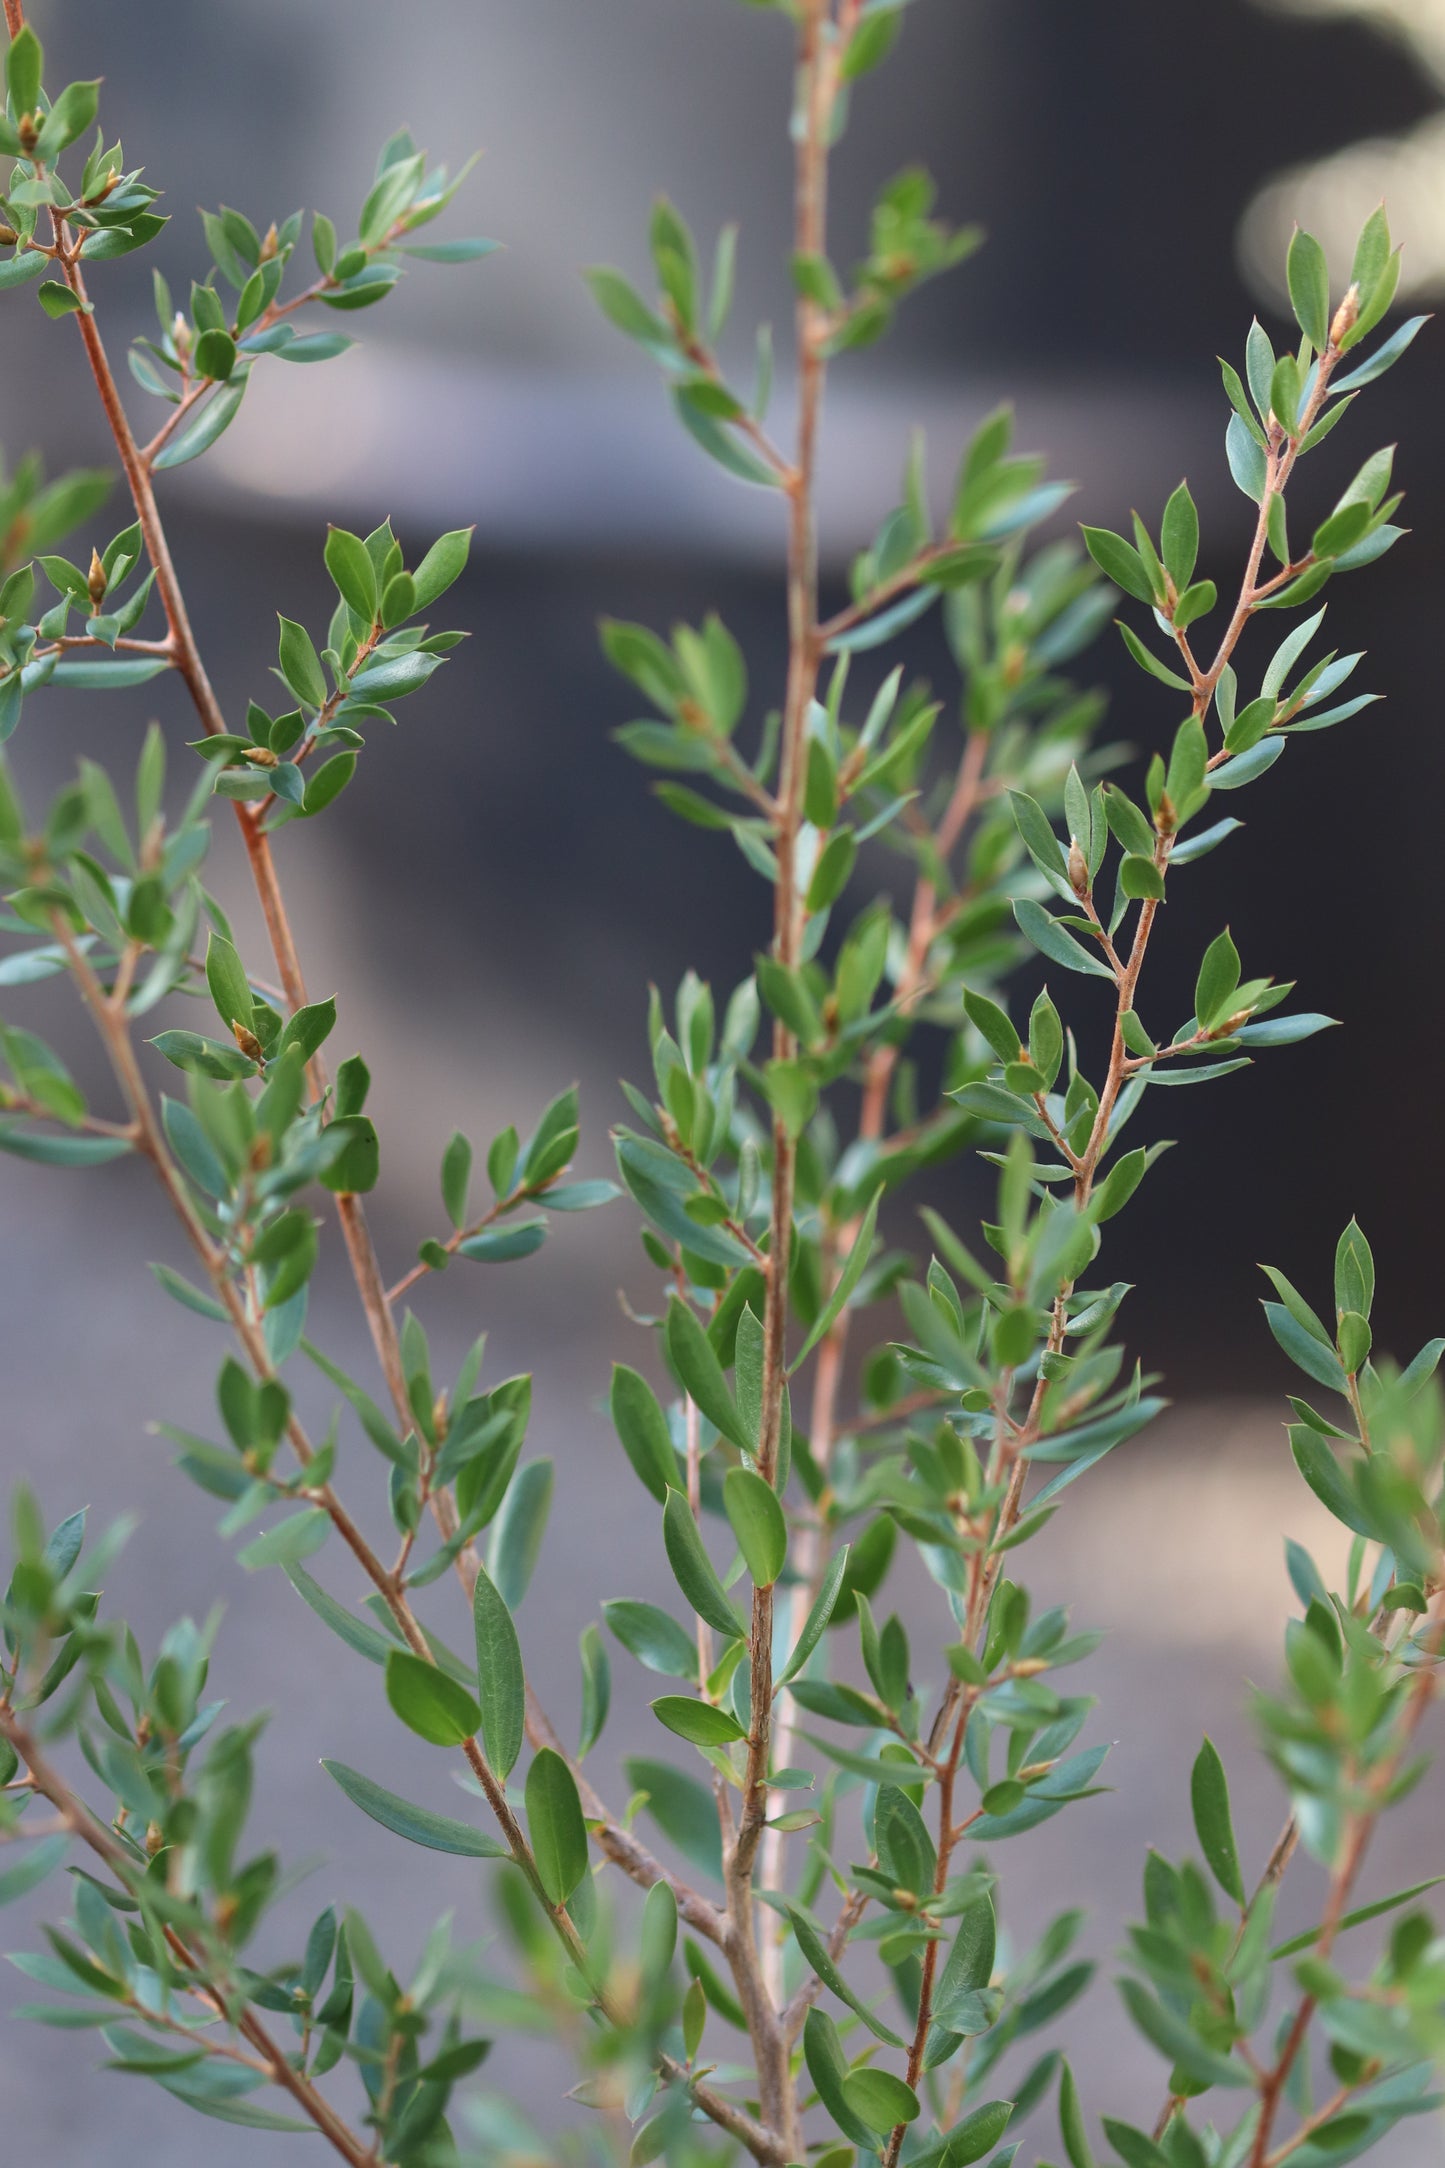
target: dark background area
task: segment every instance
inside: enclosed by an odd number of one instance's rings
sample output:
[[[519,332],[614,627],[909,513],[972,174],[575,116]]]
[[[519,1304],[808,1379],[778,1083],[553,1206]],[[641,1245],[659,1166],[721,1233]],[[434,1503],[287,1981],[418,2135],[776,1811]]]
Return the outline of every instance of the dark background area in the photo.
[[[713,471],[674,428],[648,362],[596,320],[577,268],[610,260],[643,278],[648,200],[669,189],[706,240],[725,217],[743,220],[736,324],[786,320],[787,62],[783,24],[716,0],[420,0],[403,16],[373,0],[260,0],[245,9],[61,0],[35,13],[62,75],[105,73],[104,113],[178,214],[156,249],[94,282],[111,352],[146,325],[152,255],[177,285],[206,266],[194,203],[234,202],[262,223],[300,203],[354,215],[380,139],[403,117],[439,155],[488,154],[444,230],[495,233],[508,253],[462,271],[416,266],[404,298],[346,322],[364,346],[326,369],[260,371],[234,430],[166,491],[174,545],[223,704],[265,697],[276,610],[321,625],[325,520],[368,526],[390,510],[413,555],[442,529],[477,521],[474,561],[448,615],[475,636],[368,755],[336,813],[279,848],[314,992],[339,991],[338,1054],[363,1044],[374,1069],[388,1175],[372,1215],[394,1270],[437,1219],[435,1163],[452,1126],[484,1139],[582,1077],[586,1173],[604,1172],[618,1076],[645,1069],[645,982],[670,990],[689,964],[728,989],[765,933],[766,891],[727,841],[676,824],[608,735],[637,709],[597,652],[599,614],[665,625],[718,607],[748,652],[754,728],[783,678],[779,508]],[[1380,1257],[1379,1338],[1408,1356],[1445,1312],[1436,1256],[1445,1178],[1433,1135],[1438,1064],[1438,614],[1445,545],[1440,363],[1433,329],[1302,471],[1300,497],[1320,509],[1380,442],[1396,439],[1412,534],[1385,563],[1329,588],[1328,644],[1371,651],[1355,682],[1388,700],[1297,748],[1228,810],[1248,828],[1175,885],[1151,960],[1146,1015],[1169,1032],[1189,1010],[1199,953],[1228,919],[1249,973],[1273,970],[1345,1027],[1199,1092],[1154,1095],[1139,1134],[1180,1140],[1109,1235],[1113,1272],[1136,1282],[1123,1324],[1183,1410],[1112,1467],[1038,1570],[1116,1632],[1092,1679],[1117,1730],[1119,1799],[1085,1829],[1107,1956],[1148,1842],[1187,1844],[1186,1768],[1204,1722],[1241,1758],[1248,1720],[1238,1675],[1269,1676],[1285,1605],[1278,1532],[1318,1535],[1281,1465],[1280,1394],[1294,1382],[1258,1318],[1256,1259],[1264,1255],[1323,1300],[1334,1237],[1357,1211]],[[821,487],[829,587],[892,501],[912,422],[926,420],[940,500],[969,429],[1005,393],[1017,398],[1020,440],[1080,484],[1067,515],[1121,525],[1188,475],[1205,523],[1201,571],[1233,586],[1254,515],[1226,474],[1217,351],[1239,360],[1251,311],[1278,308],[1237,269],[1239,221],[1267,178],[1359,138],[1405,133],[1439,104],[1405,40],[1226,0],[1162,9],[1143,0],[918,0],[889,70],[861,86],[836,173],[836,255],[851,260],[879,182],[916,157],[936,174],[943,213],[988,227],[987,249],[908,306],[893,343],[836,370]],[[144,1261],[177,1253],[164,1219],[129,1169],[69,1178],[0,1162],[0,1473],[36,1477],[49,1510],[143,1508],[116,1592],[144,1628],[223,1593],[231,1611],[218,1668],[239,1707],[280,1700],[263,1814],[293,1850],[325,1845],[399,1938],[418,1933],[388,1839],[336,1811],[319,1750],[384,1771],[388,1718],[268,1583],[231,1567],[204,1502],[171,1477],[145,1425],[156,1416],[204,1428],[217,1350],[155,1292]],[[563,1460],[572,1488],[523,1623],[547,1695],[569,1703],[577,1627],[624,1582],[663,1597],[650,1531],[634,1528],[599,1399],[611,1358],[641,1359],[613,1292],[642,1278],[630,1206],[559,1226],[540,1265],[452,1274],[434,1291],[434,1339],[451,1354],[486,1323],[505,1372],[539,1367],[536,1445]],[[0,2104],[35,2159],[246,2165],[263,2141],[166,2116],[151,2133],[73,2043],[10,2027],[0,2034]],[[106,454],[77,340],[20,292],[0,308],[5,452],[42,445],[52,469]],[[81,750],[109,760],[158,714],[182,773],[191,718],[164,680],[106,706],[37,699],[11,752],[25,788],[55,787]],[[1101,1992],[1081,2036],[1096,2099],[1143,2115],[1158,2084],[1148,2057]],[[1133,671],[1111,632],[1082,665],[1115,694],[1108,731],[1147,753],[1173,735],[1172,698]],[[1034,1928],[1077,1878],[1062,1840],[1015,1862],[1021,1920]],[[1439,1866],[1430,1812],[1419,1800],[1381,1874],[1386,1888]],[[1257,1764],[1237,1779],[1242,1829],[1262,1849],[1279,1821],[1273,1782]],[[337,1282],[321,1280],[318,1337],[359,1370],[368,1362]],[[936,629],[920,627],[903,650],[952,707],[956,680]],[[6,996],[4,1013],[81,1048],[53,1001]],[[964,1223],[986,1195],[962,1165],[933,1199]],[[224,834],[216,883],[249,932],[243,874]],[[1405,2134],[1391,2158],[1405,2168],[1436,2158],[1438,2137]],[[552,2074],[525,2048],[519,2083],[549,2093]],[[629,1749],[648,1742],[645,1715],[613,1721]],[[1258,657],[1297,620],[1275,617],[1245,653]]]
[[[476,929],[506,928],[485,966],[506,1009],[540,1003],[591,1074],[637,1069],[645,976],[670,987],[688,964],[732,984],[762,931],[763,890],[728,844],[676,825],[608,737],[636,700],[598,657],[594,620],[604,612],[664,625],[718,606],[750,656],[754,727],[781,683],[780,512],[678,445],[647,361],[597,323],[574,267],[601,256],[641,277],[648,197],[670,188],[704,237],[736,209],[743,221],[737,325],[786,316],[779,219],[787,188],[785,26],[696,0],[588,11],[546,0],[514,23],[509,10],[419,9],[397,51],[374,9],[318,7],[287,11],[281,67],[257,13],[146,7],[134,39],[108,36],[102,10],[73,5],[47,25],[65,65],[106,68],[108,108],[178,208],[221,195],[263,216],[298,199],[342,209],[364,186],[375,135],[397,108],[448,154],[483,140],[488,154],[447,229],[500,232],[509,253],[460,273],[415,267],[407,300],[347,321],[367,347],[324,371],[271,371],[211,465],[176,478],[182,561],[219,681],[233,702],[257,690],[272,610],[320,617],[322,518],[392,514],[410,539],[480,515],[477,555],[454,614],[476,637],[364,768],[328,841],[356,932],[381,966],[408,980],[420,949],[462,981],[476,968]],[[1237,356],[1254,305],[1235,265],[1241,212],[1268,175],[1359,136],[1405,131],[1435,103],[1407,48],[1354,21],[1311,22],[1221,0],[1206,8],[946,3],[916,7],[890,69],[860,86],[835,185],[836,254],[846,262],[879,180],[918,157],[937,175],[942,210],[988,227],[984,252],[909,304],[893,342],[838,369],[823,498],[832,577],[883,509],[915,414],[929,416],[940,488],[971,420],[1001,392],[1016,392],[1021,435],[1080,483],[1068,515],[1123,522],[1133,501],[1152,515],[1184,470],[1205,514],[1201,568],[1230,590],[1253,516],[1224,469],[1216,350]],[[1306,1278],[1352,1209],[1382,1252],[1386,1330],[1413,1346],[1438,1316],[1429,1259],[1442,1196],[1428,1149],[1400,1181],[1401,1136],[1426,1137],[1441,1027],[1417,988],[1432,925],[1439,766],[1432,691],[1442,545],[1427,511],[1441,496],[1439,365],[1430,333],[1301,473],[1297,498],[1319,508],[1379,441],[1397,438],[1412,535],[1383,566],[1332,586],[1325,640],[1370,652],[1356,682],[1388,701],[1291,755],[1236,804],[1249,829],[1178,885],[1150,969],[1149,1012],[1168,1030],[1188,1011],[1198,953],[1227,916],[1251,971],[1272,968],[1349,1027],[1222,1085],[1147,1108],[1180,1143],[1117,1231],[1119,1269],[1138,1282],[1129,1329],[1180,1390],[1268,1384],[1278,1361],[1256,1323],[1253,1253],[1261,1244]],[[54,461],[100,449],[76,341],[20,299],[7,311],[6,438],[45,443]],[[1147,752],[1167,740],[1177,716],[1108,634],[1083,666],[1115,692],[1109,730]],[[104,282],[113,344],[146,307],[149,260],[133,259]],[[903,649],[951,703],[956,678],[938,635],[922,627]],[[173,277],[201,260],[183,215],[153,253]],[[310,481],[305,433],[322,404],[336,439]],[[1244,651],[1265,653],[1293,620],[1274,615]],[[285,494],[267,486],[294,449],[302,455]],[[547,101],[528,106],[525,78],[541,75]],[[165,710],[153,687],[130,705]]]

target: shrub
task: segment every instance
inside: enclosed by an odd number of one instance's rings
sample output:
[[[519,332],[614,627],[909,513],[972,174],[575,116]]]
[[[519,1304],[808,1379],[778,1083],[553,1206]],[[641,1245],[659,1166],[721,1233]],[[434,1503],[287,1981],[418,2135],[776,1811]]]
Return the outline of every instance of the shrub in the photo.
[[[222,714],[168,552],[156,486],[232,424],[256,367],[329,360],[412,258],[465,262],[489,244],[421,238],[457,187],[401,134],[386,145],[351,242],[323,216],[259,226],[231,209],[203,217],[211,270],[131,353],[132,374],[167,410],[149,443],[131,433],[96,309],[107,263],[160,233],[155,193],[93,127],[97,85],[43,92],[41,48],[11,0],[1,282],[76,324],[112,434],[134,516],[102,546],[94,475],[44,486],[32,460],[4,486],[0,737],[59,685],[113,694],[176,671],[201,729],[187,756],[148,730],[131,781],[92,763],[38,816],[0,780],[8,988],[67,976],[109,1056],[121,1109],[101,1117],[39,1036],[6,1024],[0,1148],[71,1170],[127,1158],[162,1183],[183,1238],[164,1291],[229,1333],[209,1436],[166,1425],[182,1473],[218,1499],[245,1568],[284,1572],[321,1631],[375,1669],[399,1727],[388,1781],[328,1759],[342,1804],[451,1863],[416,1873],[418,1907],[470,1860],[491,1861],[516,1992],[486,1994],[488,1958],[436,1930],[404,1983],[355,1908],[297,1924],[280,1860],[245,1837],[259,1725],[205,1698],[211,1633],[182,1621],[151,1654],[99,1602],[121,1530],[90,1540],[81,1513],[51,1529],[19,1490],[0,1682],[0,1896],[16,1897],[67,1860],[72,1917],[21,1963],[47,2023],[99,2028],[112,2061],[202,2113],[261,2131],[315,2130],[354,2165],[599,2157],[931,2168],[1010,2162],[1047,2100],[1072,2168],[1096,2157],[1057,2025],[1090,1982],[1071,1908],[1030,1949],[1000,1954],[1000,1853],[1093,1797],[1107,1752],[1065,1674],[1098,1643],[1015,1579],[1022,1546],[1162,1403],[1112,1334],[1125,1289],[1100,1269],[1103,1229],[1151,1170],[1153,1088],[1212,1081],[1323,1027],[1222,930],[1201,957],[1191,1016],[1158,1020],[1145,972],[1171,883],[1240,827],[1213,804],[1370,700],[1341,691],[1361,657],[1317,652],[1324,607],[1268,631],[1398,539],[1389,450],[1370,456],[1308,538],[1286,526],[1292,476],[1415,336],[1418,318],[1374,345],[1397,275],[1383,211],[1368,220],[1343,291],[1308,234],[1289,249],[1300,348],[1277,355],[1258,323],[1225,381],[1230,472],[1258,509],[1252,545],[1222,607],[1183,483],[1153,526],[1034,544],[1066,496],[994,413],[964,451],[944,532],[932,532],[922,450],[831,616],[819,604],[814,492],[823,385],[834,360],[883,334],[912,288],[970,253],[915,171],[883,188],[864,261],[845,278],[828,254],[827,167],[851,100],[900,28],[893,0],[775,0],[797,31],[794,420],[773,421],[765,340],[751,390],[724,368],[735,240],[725,231],[708,267],[670,204],[653,212],[654,301],[607,268],[590,275],[601,308],[659,367],[681,424],[729,475],[775,494],[787,536],[788,673],[781,708],[760,718],[728,629],[606,624],[603,644],[647,711],[619,735],[679,817],[730,837],[773,894],[773,938],[722,1006],[694,974],[648,1015],[652,1076],[614,1136],[621,1184],[574,1180],[576,1093],[489,1143],[482,1185],[463,1134],[441,1152],[444,1228],[388,1288],[362,1206],[382,1163],[360,1054],[329,1066],[337,1004],[309,999],[277,869],[349,784],[371,727],[442,668],[460,636],[430,627],[470,539],[447,533],[411,564],[389,526],[324,540],[337,605],[323,633],[281,616],[275,694]],[[1370,1354],[1374,1264],[1353,1223],[1341,1239],[1325,1319],[1275,1270],[1268,1325],[1331,1412],[1295,1397],[1290,1441],[1303,1481],[1355,1538],[1342,1593],[1297,1546],[1283,1678],[1256,1705],[1290,1815],[1262,1873],[1240,1860],[1222,1759],[1206,1739],[1189,1781],[1202,1864],[1150,1855],[1119,1992],[1164,2066],[1152,2128],[1105,2116],[1103,2138],[1125,2168],[1306,2168],[1351,2157],[1423,2107],[1445,2035],[1445,1949],[1414,1890],[1366,1897],[1360,1879],[1378,1819],[1418,1779],[1443,1630],[1439,1339],[1403,1369]],[[417,1313],[435,1273],[531,1256],[566,1211],[641,1211],[652,1308],[611,1377],[611,1421],[680,1591],[675,1609],[615,1600],[581,1636],[582,1736],[569,1747],[529,1693],[514,1619],[544,1540],[551,1472],[525,1455],[531,1380],[438,1373]],[[536,2140],[500,2094],[469,2091],[492,2019],[559,2032],[578,2066],[568,2133]],[[1094,738],[1102,701],[1068,674],[1123,593],[1154,753],[1130,790]],[[997,1218],[970,1244],[926,1206],[927,1267],[902,1243],[897,1198],[975,1148],[997,1169]],[[341,1238],[374,1346],[379,1387],[355,1380],[306,1335],[307,1290],[321,1244]],[[216,798],[238,821],[273,955],[260,977],[203,878]],[[657,1751],[602,1775],[613,1647],[660,1679]],[[959,738],[927,688],[872,658],[930,607],[941,607],[962,683]],[[899,1548],[937,1585],[940,1640],[916,1657],[881,1593]],[[1318,1925],[1277,1945],[1275,1892],[1301,1846],[1326,1870]],[[407,1765],[443,1750],[472,1795],[455,1817],[410,1803]],[[338,1399],[324,1436],[303,1427],[292,1385],[319,1369]],[[863,902],[878,843],[910,868],[912,894]],[[371,1496],[340,1495],[342,1432],[376,1452]],[[1015,1022],[1006,980],[1035,951],[1051,984]],[[1350,1929],[1392,1916],[1374,1968],[1350,1963]]]

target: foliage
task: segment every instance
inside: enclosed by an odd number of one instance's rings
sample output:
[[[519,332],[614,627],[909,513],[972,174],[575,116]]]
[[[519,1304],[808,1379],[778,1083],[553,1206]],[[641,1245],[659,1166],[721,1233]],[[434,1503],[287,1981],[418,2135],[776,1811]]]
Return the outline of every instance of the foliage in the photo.
[[[154,482],[230,427],[258,364],[327,361],[351,340],[300,324],[381,301],[411,260],[468,261],[490,244],[416,239],[456,191],[404,134],[388,142],[350,243],[313,218],[314,278],[298,284],[303,221],[204,215],[211,269],[130,356],[133,374],[170,412],[146,445],[131,433],[87,280],[163,230],[155,192],[96,134],[97,84],[44,93],[42,50],[11,0],[1,281],[76,324],[115,443],[134,518],[102,544],[95,475],[43,485],[32,460],[0,488],[0,738],[58,683],[118,694],[174,670],[201,726],[183,761],[153,725],[124,784],[93,762],[36,818],[0,769],[6,989],[68,976],[109,1055],[122,1112],[101,1117],[39,1036],[5,1024],[0,1150],[63,1167],[145,1161],[173,1204],[195,1277],[157,1267],[165,1292],[228,1332],[211,1435],[168,1426],[181,1471],[220,1502],[244,1567],[285,1573],[309,1615],[373,1668],[399,1728],[387,1781],[328,1758],[341,1800],[416,1848],[488,1864],[514,1979],[439,1925],[403,1980],[354,1908],[297,1924],[281,1860],[246,1839],[259,1729],[206,1698],[212,1627],[178,1624],[149,1658],[98,1596],[125,1526],[90,1539],[81,1513],[48,1530],[28,1489],[16,1493],[0,1684],[0,1899],[67,1865],[71,1917],[17,1964],[44,1994],[31,2017],[100,2033],[111,2061],[203,2114],[263,2131],[316,2130],[353,2165],[657,2158],[1006,2168],[1048,2102],[1071,2168],[1096,2159],[1057,2024],[1091,1982],[1072,1908],[1023,1951],[1000,1937],[1000,1847],[1097,1796],[1107,1751],[1065,1673],[1098,1643],[1015,1579],[1018,1550],[1163,1403],[1113,1335],[1125,1289],[1100,1267],[1103,1232],[1156,1162],[1153,1088],[1212,1081],[1326,1026],[1220,931],[1200,960],[1191,1016],[1155,1019],[1144,966],[1171,882],[1240,827],[1211,804],[1371,698],[1339,694],[1361,658],[1317,649],[1323,606],[1246,664],[1242,639],[1260,612],[1300,608],[1398,539],[1389,450],[1368,457],[1303,546],[1284,509],[1293,474],[1416,334],[1413,321],[1356,357],[1387,311],[1398,269],[1383,211],[1368,220],[1341,300],[1307,234],[1289,252],[1300,347],[1278,355],[1258,323],[1225,380],[1230,473],[1258,508],[1253,544],[1209,655],[1198,628],[1222,607],[1183,483],[1153,526],[1034,544],[1065,495],[994,413],[964,449],[943,534],[932,531],[921,445],[836,614],[820,614],[813,510],[818,412],[829,362],[884,332],[912,287],[968,254],[916,172],[881,191],[864,262],[844,278],[827,250],[826,171],[857,83],[886,57],[904,12],[893,0],[774,0],[797,31],[796,436],[781,450],[771,418],[769,339],[747,393],[724,364],[735,240],[724,232],[709,270],[671,205],[653,212],[654,300],[609,268],[590,274],[601,308],[659,367],[681,422],[728,475],[778,494],[788,533],[789,674],[781,710],[759,712],[727,627],[605,625],[604,648],[646,711],[619,734],[676,815],[730,837],[774,897],[773,941],[723,1003],[693,974],[648,1016],[651,1075],[614,1137],[620,1184],[570,1179],[580,1115],[572,1090],[482,1154],[460,1133],[441,1152],[442,1231],[388,1289],[361,1207],[383,1163],[361,1055],[328,1066],[337,1003],[309,999],[276,872],[282,831],[331,811],[377,723],[439,670],[457,642],[430,614],[467,566],[468,534],[444,534],[411,566],[389,526],[324,540],[337,605],[321,633],[281,616],[274,691],[231,728],[212,692],[166,542]],[[1402,1370],[1370,1351],[1375,1265],[1352,1222],[1324,1318],[1274,1269],[1268,1326],[1331,1412],[1295,1397],[1289,1443],[1304,1482],[1355,1539],[1342,1592],[1296,1546],[1283,1678],[1256,1705],[1290,1818],[1261,1876],[1240,1859],[1223,1761],[1206,1739],[1188,1785],[1202,1864],[1150,1855],[1120,1994],[1166,2071],[1153,2133],[1106,2115],[1102,2137],[1124,2168],[1305,2168],[1353,2157],[1427,2107],[1445,2040],[1445,1956],[1418,1889],[1365,1897],[1357,1887],[1377,1821],[1425,1772],[1418,1731],[1437,1688],[1443,1593],[1441,1339]],[[606,1205],[629,1194],[655,1292],[611,1387],[611,1419],[679,1590],[674,1609],[623,1598],[581,1637],[582,1736],[570,1750],[530,1694],[514,1617],[543,1547],[554,1471],[526,1453],[531,1379],[482,1380],[482,1342],[449,1379],[405,1297],[456,1262],[519,1262],[549,1238],[552,1214]],[[1144,614],[1119,628],[1138,668],[1172,695],[1140,788],[1125,790],[1074,667],[1123,592]],[[544,2142],[505,2096],[468,2083],[506,2025],[560,2034],[578,2065],[571,2127]],[[897,1193],[970,1148],[997,1170],[997,1216],[973,1247],[926,1208],[927,1264],[898,1242]],[[307,1337],[307,1291],[322,1243],[341,1237],[373,1338],[380,1398]],[[274,985],[245,960],[205,875],[216,798],[231,801],[274,950]],[[627,1761],[625,1805],[594,1770],[612,1699],[612,1647],[660,1678],[657,1754]],[[960,674],[959,737],[929,687],[857,661],[939,606]],[[383,1557],[334,1482],[343,1429],[377,1453],[396,1549]],[[942,1641],[918,1661],[881,1590],[907,1547],[938,1589]],[[1276,1945],[1274,1898],[1299,1845],[1327,1870],[1319,1925]],[[409,1756],[450,1755],[466,1791],[454,1817],[410,1802]],[[309,1366],[338,1396],[324,1437],[302,1426],[292,1386]],[[1084,1068],[1067,990],[1108,1022],[1101,1065]],[[904,865],[912,896],[859,899],[884,848]],[[1025,1019],[1006,981],[1030,951],[1052,969]],[[1347,1934],[1389,1915],[1378,1962],[1349,1966]],[[257,1937],[272,1908],[294,1954],[267,1963]],[[327,1584],[357,1567],[371,1586],[358,1610]]]

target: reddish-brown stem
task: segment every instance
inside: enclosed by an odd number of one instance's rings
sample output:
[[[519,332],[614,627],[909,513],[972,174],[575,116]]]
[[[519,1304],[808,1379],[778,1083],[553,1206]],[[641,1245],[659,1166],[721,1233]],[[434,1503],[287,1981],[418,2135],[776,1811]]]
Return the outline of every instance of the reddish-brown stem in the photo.
[[[1428,1652],[1416,1672],[1402,1718],[1397,1746],[1382,1768],[1375,1770],[1370,1783],[1371,1803],[1351,1817],[1331,1881],[1324,1917],[1311,1953],[1322,1963],[1328,1959],[1343,1922],[1349,1899],[1379,1819],[1384,1800],[1407,1759],[1416,1734],[1434,1697],[1437,1663],[1445,1636],[1445,1599],[1437,1599],[1431,1627],[1426,1637]],[[1261,2082],[1259,2119],[1247,2168],[1268,2168],[1273,2157],[1285,2158],[1294,2146],[1281,2147],[1277,2156],[1270,2155],[1273,2126],[1293,2069],[1306,2043],[1317,2007],[1317,1997],[1307,1994],[1302,2000],[1277,2058]]]
[[[810,1456],[823,1475],[825,1487],[798,1536],[793,1553],[796,1581],[790,1596],[790,1639],[795,1640],[817,1595],[825,1566],[824,1537],[828,1508],[826,1485],[837,1430],[837,1404],[852,1316],[846,1306],[818,1349],[809,1430]],[[946,809],[927,841],[931,856],[946,864],[979,804],[988,749],[986,733],[969,732]],[[922,872],[915,886],[905,960],[894,993],[894,1011],[903,1016],[915,1005],[925,986],[929,951],[940,927],[936,885],[928,872]],[[902,1046],[891,1039],[875,1049],[866,1065],[857,1136],[864,1142],[880,1142],[886,1127],[889,1089]],[[851,1220],[823,1234],[824,1263],[830,1282],[855,1240],[859,1222]],[[781,1922],[770,1922],[764,1933],[764,1957],[774,1998],[781,1992],[781,1961],[786,1931]],[[784,1842],[781,1831],[769,1831],[764,1841],[762,1867],[765,1887],[780,1881]],[[774,1756],[781,1765],[790,1761],[796,1727],[790,1702],[778,1722]]]
[[[819,631],[815,474],[826,365],[822,312],[803,294],[795,307],[798,381],[797,445],[786,484],[789,500],[787,563],[788,668],[772,841],[777,864],[772,954],[787,969],[797,965],[805,917],[795,861],[802,818],[805,732],[824,647]],[[788,2047],[758,1953],[752,1875],[766,1818],[772,1723],[773,1590],[754,1590],[749,1641],[751,1723],[738,1831],[725,1856],[730,1952],[757,2064],[763,2120],[784,2133],[795,2157],[802,2146]],[[794,168],[794,248],[800,256],[820,257],[826,248],[828,149],[841,60],[857,18],[859,0],[843,0],[835,23],[830,0],[804,0],[798,11],[798,120]],[[775,1478],[785,1384],[789,1262],[792,1238],[796,1141],[786,1120],[778,1113],[773,1122],[772,1191],[758,1464],[765,1481]],[[779,1020],[773,1031],[773,1057],[786,1062],[797,1052],[793,1036]]]
[[[934,561],[949,554],[958,546],[953,541],[946,541],[923,550],[897,573],[873,589],[858,602],[847,606],[822,624],[820,631],[826,644],[873,616],[891,601],[920,585]]]

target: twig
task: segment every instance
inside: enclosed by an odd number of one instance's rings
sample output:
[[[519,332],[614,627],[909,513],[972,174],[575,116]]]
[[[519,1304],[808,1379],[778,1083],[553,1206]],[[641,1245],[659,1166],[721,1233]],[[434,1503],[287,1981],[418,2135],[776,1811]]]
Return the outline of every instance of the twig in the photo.
[[[66,1827],[102,1859],[128,1893],[144,1887],[139,1865],[118,1838],[100,1824],[62,1779],[14,1712],[0,1705],[0,1732],[28,1767],[34,1790],[54,1806]],[[371,2152],[306,2075],[295,2067],[249,2007],[236,2020],[236,2028],[254,2051],[259,2065],[273,2084],[285,2091],[343,2159],[356,2168],[367,2168]],[[173,1957],[204,1982],[204,1963],[191,1945],[173,1928],[165,1934]],[[148,2010],[143,2013],[149,2021],[155,2014]]]

